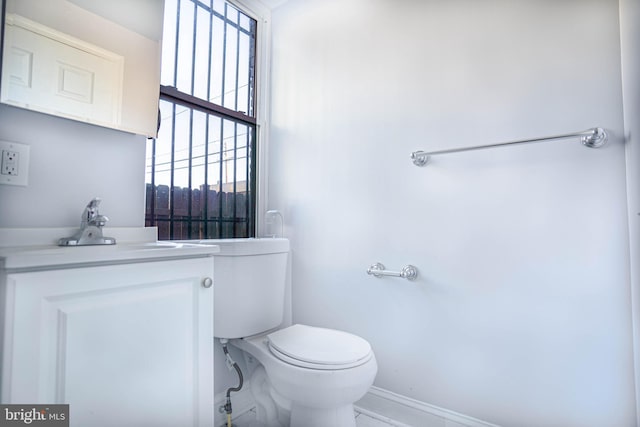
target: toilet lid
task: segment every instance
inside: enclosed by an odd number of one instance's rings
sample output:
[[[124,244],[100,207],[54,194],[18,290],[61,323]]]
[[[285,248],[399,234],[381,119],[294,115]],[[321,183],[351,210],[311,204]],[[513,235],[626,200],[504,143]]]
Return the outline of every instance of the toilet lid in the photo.
[[[346,332],[297,324],[268,334],[269,346],[275,356],[289,363],[299,366],[321,369],[342,369],[361,365],[371,358],[371,348],[369,343],[362,338]]]

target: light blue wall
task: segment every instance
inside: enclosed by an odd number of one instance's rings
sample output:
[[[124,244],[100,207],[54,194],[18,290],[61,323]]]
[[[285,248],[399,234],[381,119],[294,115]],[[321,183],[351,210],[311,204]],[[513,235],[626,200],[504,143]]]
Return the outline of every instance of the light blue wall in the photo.
[[[33,227],[72,227],[80,225],[80,217],[88,201],[97,196],[102,198],[101,213],[110,218],[107,226],[120,227],[139,227],[144,225],[145,189],[144,179],[145,157],[145,137],[42,114],[0,104],[0,139],[30,145],[30,159],[29,182],[28,187],[0,185],[0,228]]]
[[[400,394],[505,426],[635,426],[627,209],[618,2],[614,0],[522,1],[291,0],[273,11],[272,112],[269,167],[269,207],[283,211],[292,245],[294,322],[345,329],[370,340],[380,364],[376,385]],[[575,139],[436,157],[425,169],[411,165],[410,152],[470,146],[577,131],[596,126],[607,128],[611,137],[609,145],[599,150],[585,149]],[[420,269],[420,279],[413,283],[393,278],[375,279],[364,272],[376,260],[395,270],[410,262]]]

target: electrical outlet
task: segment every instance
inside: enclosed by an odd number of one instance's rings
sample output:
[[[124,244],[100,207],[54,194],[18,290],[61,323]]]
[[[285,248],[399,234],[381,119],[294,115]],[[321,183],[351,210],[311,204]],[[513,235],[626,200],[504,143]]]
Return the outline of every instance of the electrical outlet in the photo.
[[[28,182],[29,158],[29,151],[30,147],[28,145],[6,141],[0,141],[0,184],[27,186]]]
[[[18,175],[19,157],[19,153],[15,151],[3,150],[2,153],[0,168],[0,174],[5,175]]]

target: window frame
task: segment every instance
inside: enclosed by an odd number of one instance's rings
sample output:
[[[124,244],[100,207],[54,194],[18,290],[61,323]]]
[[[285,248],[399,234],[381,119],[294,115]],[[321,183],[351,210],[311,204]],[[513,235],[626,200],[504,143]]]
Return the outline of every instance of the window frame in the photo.
[[[254,117],[205,100],[181,91],[172,86],[160,85],[160,100],[163,100],[219,117],[222,120],[229,120],[238,124],[246,125],[251,131],[252,146],[250,150],[250,166],[249,179],[252,184],[249,191],[250,197],[249,202],[252,210],[247,225],[248,237],[254,237],[259,236],[264,224],[264,216],[267,185],[266,176],[267,141],[268,137],[266,118],[268,114],[267,108],[269,91],[266,84],[268,80],[269,60],[270,29],[268,24],[270,20],[270,11],[258,2],[251,0],[225,0],[241,12],[254,20],[256,25],[254,47],[254,89],[252,106]],[[199,220],[190,217],[189,222]],[[171,239],[178,239],[181,237],[170,236]],[[150,204],[155,205],[155,196]],[[151,224],[156,225],[154,220]]]
[[[262,230],[266,230],[265,215],[269,205],[268,161],[269,157],[270,133],[270,95],[271,91],[270,80],[271,58],[271,9],[258,0],[226,0],[230,3],[257,22],[255,52],[255,103],[254,107],[256,122],[255,148],[256,160],[255,166],[256,172],[255,207],[255,236],[259,237],[263,234]]]

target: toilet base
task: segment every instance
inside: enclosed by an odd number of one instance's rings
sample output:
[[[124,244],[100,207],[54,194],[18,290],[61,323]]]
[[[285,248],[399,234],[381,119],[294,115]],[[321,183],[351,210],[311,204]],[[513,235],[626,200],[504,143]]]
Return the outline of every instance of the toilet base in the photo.
[[[275,427],[281,425],[289,427],[356,427],[353,403],[363,397],[373,382],[377,369],[376,359],[372,353],[362,364],[344,369],[314,369],[290,364],[276,357],[270,349],[267,334],[253,337],[230,340],[231,344],[250,355],[261,365],[263,369],[257,369],[252,376],[252,389],[257,405],[257,421],[264,423],[269,427]]]
[[[290,427],[325,427],[329,426],[352,427],[356,427],[354,408],[352,404],[345,405],[337,408],[313,408],[300,406],[294,403],[292,406],[290,423]]]

